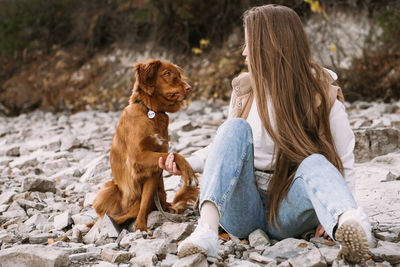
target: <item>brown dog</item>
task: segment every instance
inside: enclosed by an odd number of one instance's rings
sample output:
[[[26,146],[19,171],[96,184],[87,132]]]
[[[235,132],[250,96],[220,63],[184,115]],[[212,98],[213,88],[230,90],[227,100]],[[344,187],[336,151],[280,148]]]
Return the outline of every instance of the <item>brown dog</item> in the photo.
[[[176,112],[182,107],[187,96],[192,88],[182,79],[180,71],[175,65],[157,60],[152,60],[146,63],[139,63],[135,65],[136,80],[128,106],[124,108],[115,134],[113,138],[110,154],[110,158],[113,180],[106,183],[104,187],[99,190],[93,203],[94,208],[101,218],[105,213],[114,219],[116,223],[120,224],[132,218],[136,218],[135,230],[147,231],[147,216],[150,211],[155,209],[154,196],[158,194],[162,208],[170,212],[182,212],[186,207],[187,203],[196,201],[198,194],[198,188],[191,187],[192,182],[198,182],[190,165],[181,155],[174,153],[175,161],[182,173],[182,178],[185,183],[178,193],[171,204],[167,203],[162,174],[162,169],[159,168],[158,163],[160,156],[165,161],[168,154],[168,130],[169,116],[164,112]]]

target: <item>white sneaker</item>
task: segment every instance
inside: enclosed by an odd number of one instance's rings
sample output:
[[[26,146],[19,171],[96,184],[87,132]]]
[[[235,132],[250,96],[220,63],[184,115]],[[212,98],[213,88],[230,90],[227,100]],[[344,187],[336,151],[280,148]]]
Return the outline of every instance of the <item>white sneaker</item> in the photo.
[[[198,253],[202,253],[206,256],[217,257],[218,253],[218,235],[212,230],[208,224],[204,222],[200,218],[198,225],[192,234],[178,245],[178,257],[182,258],[186,256]]]
[[[371,227],[368,218],[364,212],[360,208],[352,210],[348,210],[339,216],[338,227],[335,234],[335,237],[341,246],[340,254],[344,256],[345,259],[352,263],[357,263],[365,261],[367,252],[369,251],[369,244],[371,241]]]

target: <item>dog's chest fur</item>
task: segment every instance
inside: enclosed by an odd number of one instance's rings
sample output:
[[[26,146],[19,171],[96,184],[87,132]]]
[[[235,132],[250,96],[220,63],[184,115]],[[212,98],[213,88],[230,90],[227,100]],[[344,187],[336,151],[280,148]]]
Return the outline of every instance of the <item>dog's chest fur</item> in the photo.
[[[149,119],[152,124],[154,134],[148,137],[150,137],[147,144],[152,147],[151,151],[162,152],[168,152],[169,148],[168,139],[168,127],[169,119],[168,115],[160,113],[157,113],[155,117],[153,119]]]

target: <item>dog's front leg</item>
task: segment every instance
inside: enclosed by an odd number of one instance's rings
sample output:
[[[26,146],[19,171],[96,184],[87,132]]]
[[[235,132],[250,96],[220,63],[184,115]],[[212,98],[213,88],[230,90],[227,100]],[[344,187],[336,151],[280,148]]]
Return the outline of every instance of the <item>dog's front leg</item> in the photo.
[[[189,186],[193,186],[194,183],[196,187],[198,183],[197,177],[196,177],[194,172],[190,165],[185,159],[184,157],[177,153],[172,153],[174,154],[174,158],[178,168],[181,170],[182,174],[182,180]],[[148,151],[143,151],[141,156],[147,160],[143,162],[141,162],[141,166],[144,168],[159,168],[158,163],[161,156],[164,162],[165,162],[169,154],[169,153],[156,152]]]
[[[142,194],[140,204],[140,209],[137,217],[135,226],[135,230],[146,231],[148,230],[147,225],[147,216],[150,210],[150,209],[154,202],[154,196],[156,193],[158,186],[158,182],[159,176],[153,176],[146,179],[143,185]]]

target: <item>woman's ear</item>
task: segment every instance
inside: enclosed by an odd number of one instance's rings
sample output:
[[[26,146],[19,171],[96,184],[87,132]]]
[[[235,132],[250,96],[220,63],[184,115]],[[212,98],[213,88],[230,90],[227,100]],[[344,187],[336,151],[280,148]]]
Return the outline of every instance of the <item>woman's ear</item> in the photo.
[[[152,60],[145,63],[137,63],[134,67],[134,71],[136,75],[136,82],[138,82],[140,88],[147,94],[151,96],[154,93],[156,80],[157,79],[156,75],[161,64],[162,64],[160,60]]]

